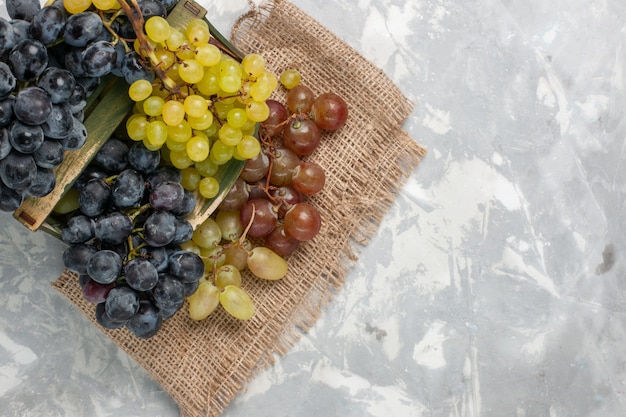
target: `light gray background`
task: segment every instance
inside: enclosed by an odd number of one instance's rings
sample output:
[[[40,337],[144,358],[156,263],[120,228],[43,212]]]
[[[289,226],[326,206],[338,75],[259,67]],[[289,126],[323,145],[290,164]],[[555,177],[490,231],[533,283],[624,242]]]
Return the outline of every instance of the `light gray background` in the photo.
[[[308,334],[271,369],[261,373],[226,410],[223,417],[329,416],[554,417],[618,417],[626,410],[626,302],[624,197],[626,192],[624,67],[626,31],[626,2],[607,0],[527,1],[361,0],[343,1],[293,0],[298,5],[384,70],[417,105],[404,128],[430,152],[413,174],[340,293]],[[2,417],[179,416],[177,405],[150,377],[51,288],[50,283],[61,274],[63,244],[46,234],[29,232],[5,213],[0,218],[0,411]],[[246,0],[204,1],[212,21],[225,34],[247,6]]]

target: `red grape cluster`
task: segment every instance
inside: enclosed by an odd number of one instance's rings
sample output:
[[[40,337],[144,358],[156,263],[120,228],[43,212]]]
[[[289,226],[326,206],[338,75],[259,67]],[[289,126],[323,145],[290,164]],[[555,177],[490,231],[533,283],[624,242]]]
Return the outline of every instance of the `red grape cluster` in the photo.
[[[239,211],[243,224],[249,225],[248,236],[263,239],[264,246],[284,257],[294,252],[301,242],[313,239],[320,231],[322,220],[319,210],[307,200],[307,196],[317,194],[324,186],[326,178],[324,168],[310,158],[322,140],[323,132],[341,129],[347,120],[348,108],[344,98],[334,93],[324,93],[316,96],[309,87],[299,84],[288,90],[284,103],[275,99],[266,100],[270,110],[269,118],[261,124],[259,134],[263,151],[256,157],[247,161],[236,183],[228,193],[220,206],[221,211]]]

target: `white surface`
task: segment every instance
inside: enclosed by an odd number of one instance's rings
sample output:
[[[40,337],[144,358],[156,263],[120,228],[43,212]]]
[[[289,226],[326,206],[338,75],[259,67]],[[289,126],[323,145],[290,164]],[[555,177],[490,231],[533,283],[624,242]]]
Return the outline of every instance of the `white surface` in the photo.
[[[353,417],[426,416],[501,417],[622,416],[626,407],[626,307],[624,194],[626,190],[624,69],[626,4],[615,1],[505,1],[383,0],[335,1],[293,0],[298,5],[383,69],[417,105],[404,128],[430,152],[408,183],[343,288],[312,330],[275,366],[260,374],[228,408],[223,416],[332,416]],[[29,233],[7,214],[0,215],[0,416],[179,416],[177,406],[163,390],[50,287],[50,283],[60,275],[62,244],[44,233]],[[246,0],[204,2],[217,28],[227,34],[236,17],[247,9]]]

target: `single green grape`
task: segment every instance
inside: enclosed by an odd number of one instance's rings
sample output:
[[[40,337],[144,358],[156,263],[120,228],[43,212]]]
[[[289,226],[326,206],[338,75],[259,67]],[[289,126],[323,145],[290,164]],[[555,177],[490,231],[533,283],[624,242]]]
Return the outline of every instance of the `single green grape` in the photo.
[[[214,177],[210,176],[208,177],[204,177],[200,182],[198,188],[199,193],[205,198],[209,199],[215,197],[219,192],[220,188],[219,181]]]
[[[219,293],[219,301],[223,308],[232,316],[241,320],[247,320],[253,317],[255,312],[255,308],[254,303],[250,297],[242,288],[232,285],[228,285]]]

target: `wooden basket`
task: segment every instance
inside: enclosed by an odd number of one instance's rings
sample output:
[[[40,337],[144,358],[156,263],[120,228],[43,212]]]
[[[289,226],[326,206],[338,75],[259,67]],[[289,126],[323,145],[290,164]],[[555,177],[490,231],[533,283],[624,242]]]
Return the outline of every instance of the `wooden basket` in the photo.
[[[103,79],[97,91],[90,97],[86,108],[84,124],[88,132],[86,143],[78,150],[66,152],[64,160],[55,170],[57,181],[52,193],[40,198],[28,197],[14,213],[15,218],[32,231],[43,230],[59,238],[65,222],[64,217],[54,213],[54,208],[61,199],[72,187],[75,180],[90,163],[100,148],[118,128],[122,128],[126,118],[130,115],[134,103],[128,96],[128,85],[124,79],[112,76],[108,76]],[[217,197],[206,199],[197,194],[197,204],[195,210],[186,217],[194,228],[201,223],[212,214],[237,179],[246,161],[231,159],[228,163],[221,165],[214,177],[220,182],[220,190]],[[206,10],[193,0],[181,0],[169,13],[167,19],[172,27],[183,27],[191,20],[197,18],[205,18]],[[212,37],[211,41],[240,62],[244,55],[236,48],[207,20]]]

